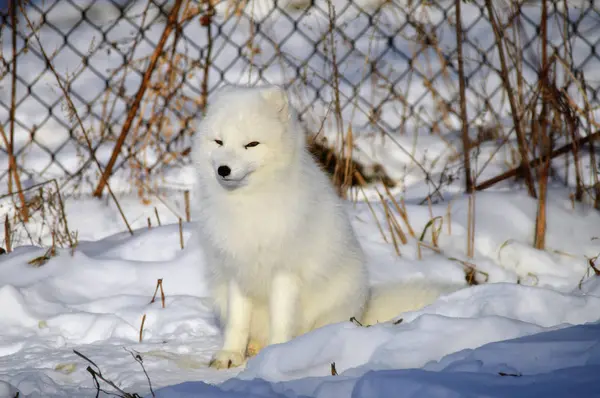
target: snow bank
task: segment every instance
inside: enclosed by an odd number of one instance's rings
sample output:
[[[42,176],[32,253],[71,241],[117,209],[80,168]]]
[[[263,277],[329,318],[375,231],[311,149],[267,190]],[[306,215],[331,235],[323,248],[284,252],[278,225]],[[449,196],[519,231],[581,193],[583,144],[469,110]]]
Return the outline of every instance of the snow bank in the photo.
[[[476,256],[470,262],[489,274],[491,283],[466,288],[444,296],[423,310],[402,314],[402,323],[389,322],[363,327],[347,322],[327,326],[284,344],[267,347],[244,368],[217,372],[206,365],[221,343],[221,336],[210,308],[203,274],[203,260],[192,233],[192,225],[184,224],[185,251],[180,249],[178,225],[136,230],[133,237],[123,233],[81,242],[74,254],[64,249],[39,268],[27,262],[46,253],[43,249],[24,246],[0,258],[0,376],[2,394],[17,388],[24,397],[94,397],[95,390],[84,360],[73,353],[74,348],[98,364],[105,376],[129,392],[148,393],[149,388],[142,370],[125,349],[139,352],[155,388],[165,387],[158,396],[177,397],[203,393],[214,397],[347,396],[384,396],[393,390],[409,396],[483,396],[487,385],[492,394],[520,394],[568,391],[592,387],[591,376],[598,366],[597,338],[590,337],[598,326],[571,327],[597,321],[600,317],[600,279],[592,277],[580,282],[588,270],[586,256],[599,252],[597,215],[582,208],[571,209],[568,200],[549,203],[548,251],[530,250],[535,209],[533,202],[519,194],[477,195]],[[415,238],[401,248],[400,258],[383,238],[368,207],[363,202],[347,207],[367,255],[373,283],[417,279],[464,283],[464,266],[450,257],[464,258],[466,199],[457,198],[451,206],[452,234],[443,226],[439,241],[441,253],[424,251],[422,260],[417,259]],[[407,211],[417,236],[431,217],[428,207],[407,203]],[[103,218],[95,202],[67,209],[71,217]],[[160,277],[167,297],[163,309],[159,300],[149,303]],[[432,205],[432,214],[446,216],[446,205]],[[118,228],[119,219],[112,214],[104,219],[111,228]],[[94,236],[94,225],[81,222],[82,233]],[[381,204],[371,203],[376,214],[384,214]],[[340,376],[329,377],[333,361]],[[506,258],[519,259],[521,266],[515,267]],[[140,343],[139,336],[142,317],[146,315]],[[499,377],[498,372],[523,375]],[[504,257],[509,246],[513,251],[510,257]],[[556,252],[569,250],[569,256]],[[510,236],[511,246],[503,241]]]
[[[292,381],[271,383],[260,379],[245,380],[232,379],[216,387],[199,382],[191,382],[162,389],[156,393],[159,398],[182,398],[204,396],[228,398],[247,397],[257,398],[304,397],[346,397],[361,398],[384,397],[416,398],[493,397],[501,398],[510,397],[600,397],[600,386],[597,382],[597,376],[600,369],[600,323],[594,323],[540,333],[530,336],[485,345],[475,349],[467,349],[445,357],[440,362],[432,362],[420,369],[400,369],[348,371],[338,376],[325,376],[308,378]]]

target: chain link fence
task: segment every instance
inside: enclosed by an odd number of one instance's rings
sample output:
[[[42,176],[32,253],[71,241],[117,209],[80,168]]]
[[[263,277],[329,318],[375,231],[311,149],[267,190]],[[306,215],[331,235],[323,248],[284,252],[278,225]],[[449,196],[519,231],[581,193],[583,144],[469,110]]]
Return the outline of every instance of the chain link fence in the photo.
[[[359,135],[436,135],[459,148],[460,114],[455,1],[380,0],[245,0],[176,0],[102,1],[82,0],[13,1],[1,13],[2,53],[0,68],[0,123],[2,130],[0,181],[4,192],[9,175],[10,153],[14,154],[15,166],[24,185],[56,178],[89,192],[97,186],[101,172],[94,159],[105,169],[113,158],[111,183],[140,190],[165,184],[170,170],[188,162],[190,142],[197,121],[215,89],[222,84],[283,84],[288,88],[302,120],[311,132],[330,136],[350,128]],[[548,43],[554,84],[577,111],[582,124],[593,125],[600,97],[600,3],[593,1],[548,1]],[[500,139],[512,129],[506,89],[501,78],[498,45],[485,1],[462,1],[462,58],[464,62],[468,120],[474,142]],[[493,11],[501,29],[501,45],[505,51],[516,98],[523,109],[535,99],[540,70],[541,3],[533,1],[494,1]],[[73,106],[65,99],[65,90]]]

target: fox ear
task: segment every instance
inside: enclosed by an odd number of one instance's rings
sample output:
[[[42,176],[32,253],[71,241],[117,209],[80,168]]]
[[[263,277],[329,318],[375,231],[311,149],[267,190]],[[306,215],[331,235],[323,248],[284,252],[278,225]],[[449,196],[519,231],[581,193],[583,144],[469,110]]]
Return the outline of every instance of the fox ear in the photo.
[[[261,94],[264,100],[275,109],[278,111],[282,120],[287,120],[289,117],[289,100],[287,94],[284,89],[278,86],[271,86],[263,89]]]

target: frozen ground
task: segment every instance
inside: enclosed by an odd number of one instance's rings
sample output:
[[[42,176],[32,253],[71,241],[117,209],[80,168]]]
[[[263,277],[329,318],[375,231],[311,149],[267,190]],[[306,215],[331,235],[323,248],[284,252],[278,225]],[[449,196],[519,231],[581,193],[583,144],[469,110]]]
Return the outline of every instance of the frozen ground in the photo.
[[[212,396],[217,397],[354,397],[397,396],[407,397],[508,396],[547,397],[600,396],[597,373],[600,368],[600,279],[593,277],[586,258],[600,253],[600,214],[586,208],[571,209],[569,199],[552,201],[549,213],[548,250],[540,252],[530,248],[535,205],[524,195],[507,192],[477,195],[476,255],[472,262],[489,276],[489,283],[467,288],[445,297],[420,311],[402,315],[403,322],[361,327],[350,322],[328,326],[284,344],[267,348],[240,370],[217,371],[207,368],[208,361],[219,345],[221,337],[210,310],[202,275],[203,263],[189,224],[184,225],[185,250],[180,249],[178,224],[137,229],[134,236],[111,233],[121,228],[113,208],[89,199],[67,204],[67,212],[83,237],[73,256],[67,249],[38,268],[27,263],[46,252],[41,248],[23,246],[0,258],[0,391],[5,394],[17,387],[24,397],[91,397],[95,390],[85,361],[73,353],[74,348],[97,364],[105,376],[126,391],[149,394],[149,387],[141,368],[126,349],[140,354],[158,397]],[[464,281],[464,267],[453,258],[465,259],[466,198],[457,198],[451,207],[452,234],[444,226],[439,242],[443,254],[424,251],[422,260],[416,258],[416,239],[401,247],[402,257],[397,257],[392,246],[384,241],[366,203],[347,206],[369,260],[373,282],[417,278],[458,282]],[[413,228],[420,232],[430,217],[428,207],[409,204],[407,208]],[[134,207],[132,200],[126,212],[143,220],[153,215],[152,207]],[[166,304],[150,303],[158,278],[163,279]],[[432,206],[433,213],[445,216],[446,206]],[[144,313],[146,317],[141,343],[138,335]],[[330,377],[332,361],[339,375]],[[374,203],[374,210],[381,216],[383,207]],[[560,199],[560,190],[551,196]]]

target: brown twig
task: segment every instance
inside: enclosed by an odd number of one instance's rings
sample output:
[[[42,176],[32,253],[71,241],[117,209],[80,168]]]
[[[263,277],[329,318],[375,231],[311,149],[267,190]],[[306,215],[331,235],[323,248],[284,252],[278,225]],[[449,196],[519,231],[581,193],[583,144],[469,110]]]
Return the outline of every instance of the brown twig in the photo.
[[[509,72],[504,51],[503,39],[501,35],[492,2],[492,0],[486,0],[485,2],[495,37],[501,66],[501,77],[509,102],[515,130],[517,137],[519,153],[521,158],[521,165],[522,171],[527,187],[530,196],[536,198],[537,196],[530,166],[529,167],[526,139],[522,129],[521,120],[514,96],[513,90],[510,81]]]
[[[191,191],[188,190],[184,191],[184,202],[185,208],[186,222],[190,222],[191,220],[190,201],[190,192]]]
[[[550,156],[546,156],[551,152],[551,145],[548,128],[547,112],[548,110],[548,99],[550,92],[546,89],[549,85],[549,66],[547,51],[547,0],[542,0],[541,27],[541,45],[542,63],[539,77],[540,83],[542,103],[541,108],[539,124],[541,154],[543,159],[539,171],[539,192],[534,241],[534,247],[539,250],[545,249],[546,222],[546,205],[547,189],[550,165]],[[535,118],[535,106],[532,115],[534,130],[538,130],[538,122]]]
[[[170,13],[164,30],[151,58],[148,66],[145,72],[141,83],[127,116],[110,158],[96,188],[93,195],[101,198],[103,189],[112,173],[112,171],[136,115],[145,92],[149,84],[151,77],[168,38],[171,32],[176,25],[179,13],[183,0],[175,0],[175,3]]]
[[[15,121],[16,105],[17,75],[17,7],[16,0],[12,0],[9,4],[11,16],[12,32],[12,52],[11,83],[11,97],[10,120],[10,140],[7,140],[3,127],[1,131],[7,150],[9,163],[8,182],[8,190],[11,194],[13,190],[12,183],[13,177],[19,194],[19,198],[22,206],[21,210],[23,221],[28,223],[29,217],[29,213],[18,172],[16,158],[14,154]]]
[[[392,194],[387,185],[383,184],[385,190],[387,195],[392,202],[397,212],[404,221],[410,235],[414,238],[416,237],[415,233],[410,224],[408,217],[404,200],[402,200],[402,209]]]
[[[162,308],[165,308],[165,296],[162,283],[163,279],[161,278],[157,280],[157,283],[154,294],[150,302],[150,304],[154,303],[156,299],[156,295],[157,295],[159,288],[161,293],[161,298]]]
[[[591,268],[592,268],[596,276],[600,276],[600,271],[596,265],[595,262],[597,260],[598,256],[597,256],[593,258],[588,258],[588,263],[590,267]]]
[[[463,44],[463,37],[461,13],[461,4],[463,0],[455,0],[456,24],[457,61],[458,61],[459,88],[460,92],[460,108],[462,123],[462,136],[465,177],[465,183],[466,193],[469,194],[473,191],[474,185],[471,174],[470,155],[470,148],[471,148],[468,130],[469,130],[466,101],[466,91],[462,44]]]
[[[475,193],[471,193],[468,197],[468,217],[467,240],[467,257],[471,260],[474,256],[474,246],[475,238],[474,240],[475,228]]]
[[[206,56],[204,57],[203,72],[203,77],[201,85],[201,109],[204,114],[206,111],[208,100],[208,85],[213,45],[213,40],[211,28],[212,24],[212,18],[214,11],[212,1],[206,1],[208,8],[206,14],[201,17],[201,25],[206,27],[206,37],[207,41],[206,50]]]
[[[165,303],[165,296],[163,288],[162,279],[160,279],[160,283],[159,283],[161,295],[161,302],[162,308],[165,308],[166,304]]]
[[[152,385],[151,380],[143,363],[143,360],[141,356],[138,352],[133,353],[135,352],[129,350],[125,348],[125,351],[129,352],[131,354],[135,361],[139,363],[145,375],[152,397],[156,397],[156,395],[153,389]]]
[[[567,127],[570,135],[571,141],[570,149],[573,155],[573,162],[575,174],[576,187],[575,196],[575,201],[581,202],[583,198],[584,191],[582,175],[581,170],[580,157],[579,153],[581,145],[577,139],[577,120],[573,117],[566,115]],[[589,141],[593,143],[593,138]]]
[[[12,251],[11,240],[11,233],[10,222],[8,214],[5,217],[4,229],[5,239],[5,244],[6,248],[5,249],[8,254]]]
[[[336,367],[335,362],[332,362],[330,366],[331,375],[333,376],[337,376],[338,374]]]
[[[517,167],[507,171],[501,174],[483,182],[474,188],[479,191],[484,190],[496,184],[509,178],[521,175],[523,171],[523,166],[522,164]],[[564,154],[572,150],[572,143],[568,143],[555,150],[553,150],[549,157],[551,159]],[[600,131],[596,131],[595,133],[588,135],[577,140],[574,142],[579,146],[584,145],[599,137],[600,137]],[[528,167],[530,168],[534,168],[541,164],[544,159],[543,157],[539,157],[529,162]]]
[[[596,151],[594,143],[595,139],[591,139],[589,146],[590,163],[592,171],[592,179],[595,193],[594,204],[594,208],[600,211],[600,183],[599,179],[600,175],[598,168],[598,164],[596,156]],[[588,133],[591,133],[592,125],[591,127],[592,115],[592,110],[591,112],[589,101],[584,90],[585,108],[585,115]],[[582,76],[582,81],[585,82],[585,78],[586,77]]]
[[[143,339],[143,331],[146,318],[146,314],[143,314],[143,315],[139,332],[139,342],[141,343]]]
[[[161,222],[158,211],[156,207],[154,207],[155,213],[155,214],[157,221],[158,226],[161,226],[162,225]]]
[[[183,228],[183,221],[181,217],[179,217],[179,230],[180,246],[182,250],[184,249],[184,245]]]
[[[136,393],[132,394],[128,393],[120,388],[112,381],[104,377],[97,364],[87,357],[76,350],[72,350],[75,354],[89,363],[94,366],[98,370],[94,370],[90,365],[85,369],[91,374],[94,381],[97,392],[96,397],[98,397],[101,391],[107,395],[117,395],[106,391],[101,389],[98,380],[99,379],[103,381],[109,385],[121,394],[120,397],[125,398],[142,398]]]

